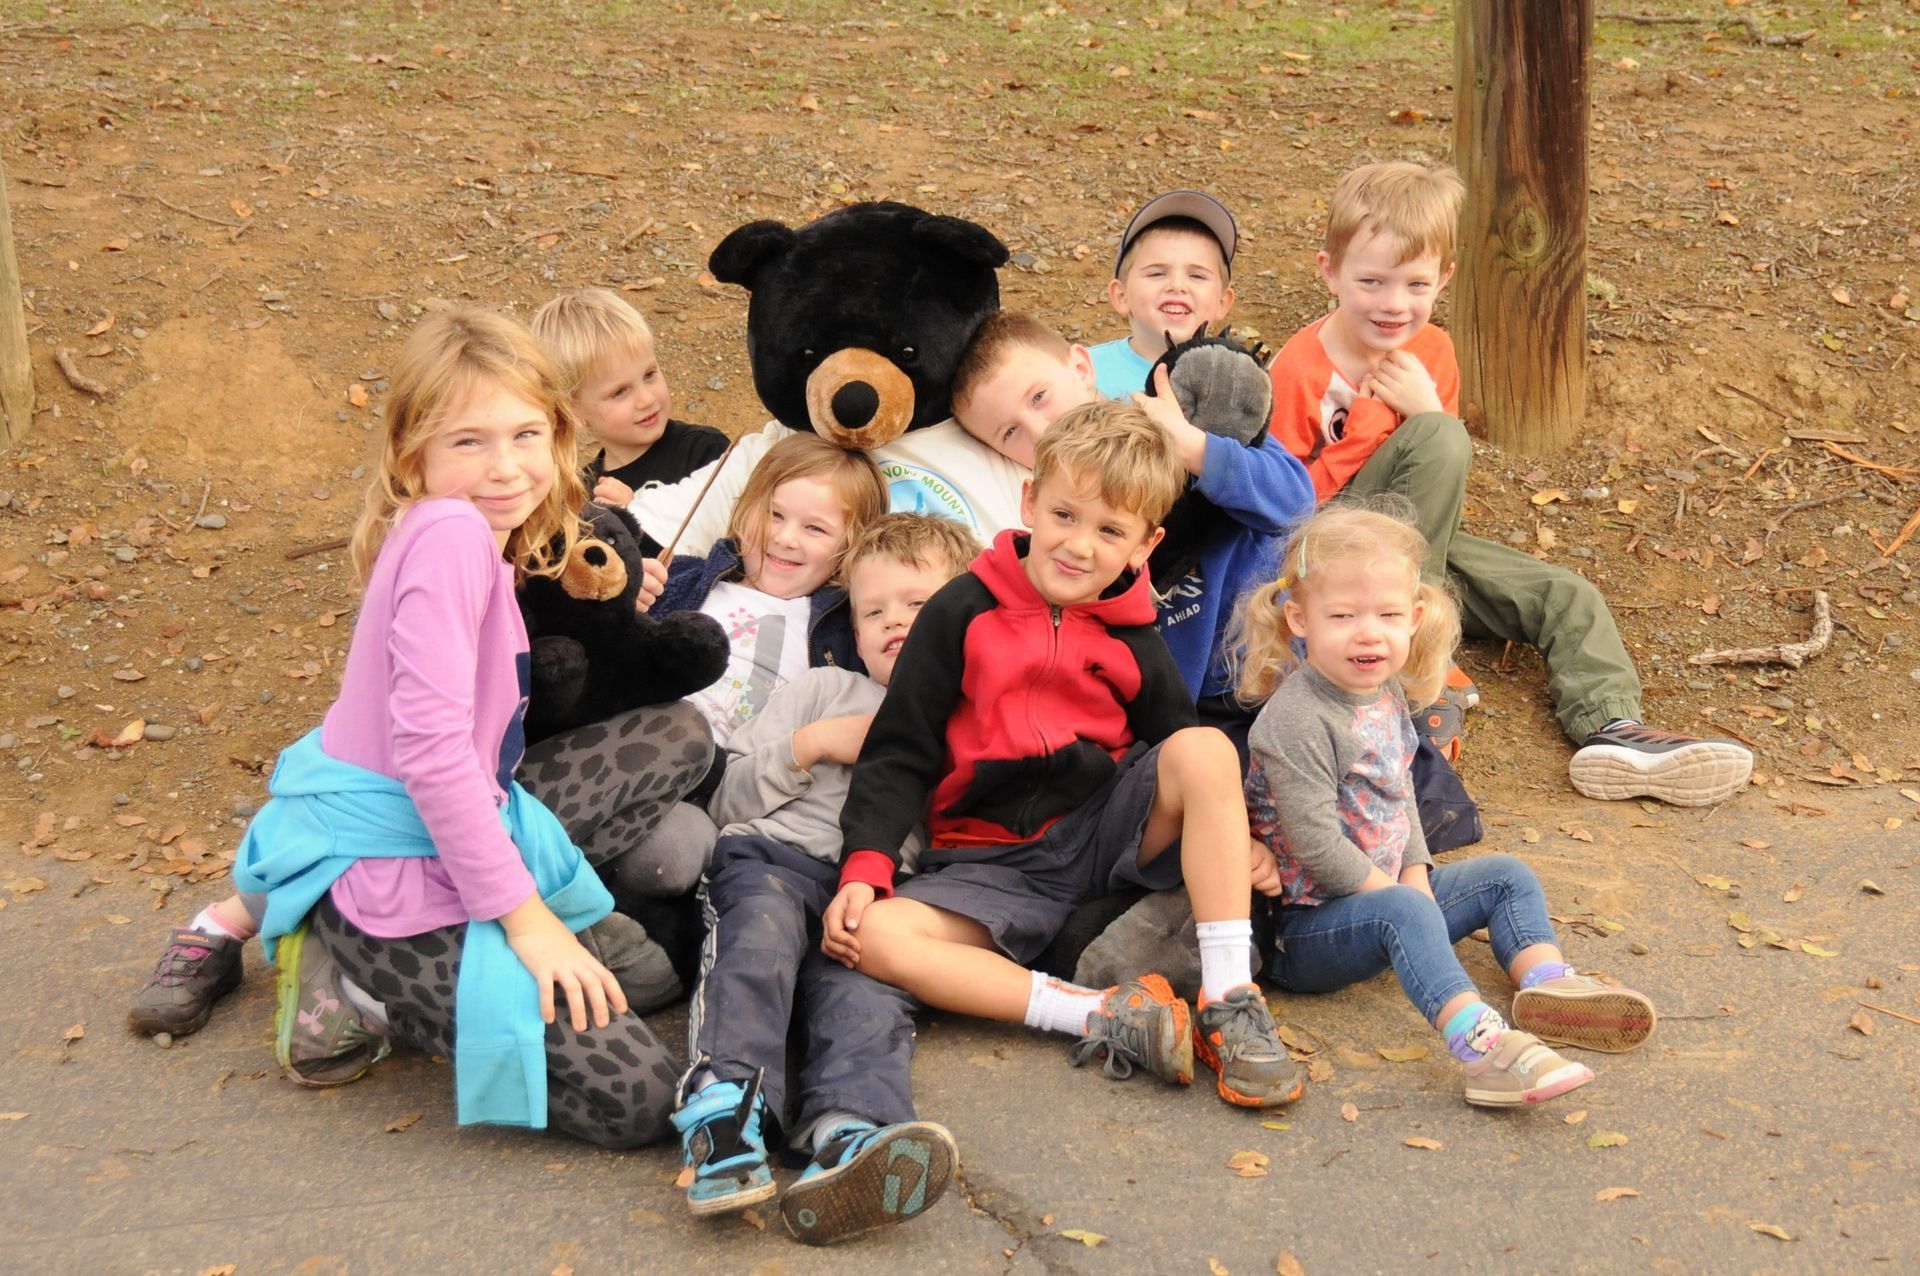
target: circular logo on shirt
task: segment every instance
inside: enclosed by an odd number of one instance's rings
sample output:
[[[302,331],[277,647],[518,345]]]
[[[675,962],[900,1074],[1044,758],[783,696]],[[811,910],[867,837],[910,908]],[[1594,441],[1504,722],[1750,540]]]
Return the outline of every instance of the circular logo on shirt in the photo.
[[[943,517],[959,522],[977,530],[979,523],[972,506],[951,481],[937,472],[896,459],[879,460],[875,459],[888,486],[891,511]]]

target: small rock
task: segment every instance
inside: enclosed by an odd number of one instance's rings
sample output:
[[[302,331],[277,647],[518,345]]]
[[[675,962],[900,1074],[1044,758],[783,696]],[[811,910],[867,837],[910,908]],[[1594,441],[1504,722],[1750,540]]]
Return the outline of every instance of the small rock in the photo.
[[[228,521],[225,515],[214,513],[200,516],[196,521],[196,527],[208,530],[221,530],[227,526]]]
[[[1916,682],[1920,682],[1920,667],[1910,670],[1909,677]]]
[[[258,812],[261,804],[253,799],[236,799],[233,804],[232,809],[235,816],[242,819],[250,818]]]
[[[204,666],[204,662],[201,656],[192,656],[186,658],[183,662],[183,667],[189,671],[196,672],[200,671]]]
[[[1629,945],[1630,952],[1638,956],[1644,956],[1649,954],[1651,950],[1645,943],[1635,942]]]
[[[170,1033],[162,1031],[152,1035],[153,1044],[162,1049],[170,1049],[174,1043],[174,1036]]]
[[[60,700],[64,700],[72,698],[77,694],[74,688],[68,685],[62,685],[57,688],[56,694]]]
[[[177,729],[171,726],[154,724],[148,724],[144,730],[144,740],[164,742],[173,739],[177,733]]]
[[[123,563],[131,563],[137,560],[138,554],[136,550],[129,546],[119,546],[112,551],[112,557],[117,561]]]
[[[1687,682],[1689,689],[1697,691],[1709,691],[1714,689],[1715,684],[1709,680],[1701,679],[1692,679]]]
[[[1777,695],[1768,698],[1765,702],[1768,707],[1783,711],[1791,711],[1798,707],[1795,701],[1790,697],[1783,695]]]
[[[115,793],[112,798],[113,803],[117,806],[124,806],[130,804],[131,800],[130,796],[125,793]]]
[[[11,733],[0,733],[0,750],[11,749],[17,746],[18,742],[18,737]]]
[[[262,614],[262,608],[256,604],[244,603],[240,607],[244,614],[253,615],[258,615]]]
[[[270,690],[264,690],[258,693],[258,702],[263,705],[271,703],[274,698],[274,692]]]
[[[329,488],[322,486],[311,489],[311,498],[317,501],[324,501],[330,498],[331,493]]]
[[[1581,498],[1586,501],[1593,502],[1606,499],[1610,493],[1608,488],[1604,486],[1598,487],[1589,487],[1582,490]]]
[[[1505,538],[1507,543],[1514,546],[1524,546],[1530,541],[1527,532],[1517,528],[1509,530]]]
[[[1038,260],[1032,252],[1020,251],[1011,254],[1008,263],[1019,269],[1030,269]]]
[[[397,321],[400,317],[399,309],[392,302],[382,301],[376,305],[376,311],[383,320],[390,322]]]
[[[1584,559],[1590,559],[1594,557],[1594,552],[1590,547],[1584,546],[1575,546],[1569,552],[1571,556]]]
[[[1903,640],[1901,636],[1897,634],[1888,634],[1883,641],[1883,646],[1888,650],[1892,650],[1897,649],[1903,645]]]

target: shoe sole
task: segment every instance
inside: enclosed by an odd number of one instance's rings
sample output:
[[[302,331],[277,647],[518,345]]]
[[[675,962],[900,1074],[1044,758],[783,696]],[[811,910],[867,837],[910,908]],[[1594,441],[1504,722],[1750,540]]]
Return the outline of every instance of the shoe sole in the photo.
[[[737,1212],[772,1199],[778,1190],[769,1173],[767,1181],[761,1184],[753,1185],[721,1196],[697,1199],[689,1195],[688,1204],[690,1213],[697,1217],[706,1217]]]
[[[1593,1071],[1582,1064],[1569,1063],[1551,1073],[1538,1084],[1525,1091],[1511,1091],[1475,1090],[1472,1079],[1468,1080],[1465,1091],[1466,1102],[1474,1106],[1498,1108],[1529,1106],[1539,1104],[1561,1096],[1583,1086],[1595,1078]]]
[[[1627,1052],[1643,1044],[1653,1033],[1658,1017],[1651,1003],[1642,996],[1621,990],[1604,989],[1578,995],[1525,990],[1516,993],[1513,1002],[1513,1026],[1548,1042],[1609,1053]]]
[[[1174,1085],[1185,1086],[1191,1085],[1195,1074],[1194,1040],[1191,1013],[1184,1000],[1176,998],[1171,1002],[1170,1009],[1174,1025],[1170,1057],[1167,1061],[1167,1070],[1149,1069],[1160,1079]]]
[[[304,1088],[327,1089],[342,1086],[359,1079],[388,1053],[390,1045],[384,1038],[376,1045],[361,1046],[356,1053],[297,1065],[291,1059],[291,1044],[301,998],[299,976],[308,929],[304,924],[279,938],[276,950],[275,1058],[287,1079]]]
[[[781,1200],[781,1215],[789,1233],[800,1243],[817,1246],[829,1245],[919,1216],[939,1200],[957,1174],[960,1154],[949,1132],[932,1122],[910,1122],[889,1128],[844,1165],[791,1185]]]
[[[1714,805],[1728,800],[1745,786],[1753,768],[1753,754],[1731,742],[1703,741],[1664,753],[1650,754],[1616,745],[1587,745],[1576,752],[1569,766],[1570,782],[1580,794],[1600,800],[1625,800],[1644,796],[1682,807]]]

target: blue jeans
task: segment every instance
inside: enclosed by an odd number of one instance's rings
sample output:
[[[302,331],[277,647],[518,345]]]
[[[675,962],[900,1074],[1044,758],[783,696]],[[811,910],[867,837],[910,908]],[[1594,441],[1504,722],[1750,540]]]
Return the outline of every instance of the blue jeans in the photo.
[[[1483,926],[1488,929],[1495,958],[1504,971],[1520,951],[1534,944],[1556,944],[1541,887],[1531,870],[1519,859],[1506,855],[1488,855],[1431,869],[1432,901],[1415,888],[1402,885],[1330,899],[1318,905],[1277,910],[1276,950],[1269,972],[1284,989],[1295,992],[1331,992],[1372,977],[1391,965],[1410,1001],[1430,1023],[1452,997],[1476,988],[1454,954],[1452,945]]]

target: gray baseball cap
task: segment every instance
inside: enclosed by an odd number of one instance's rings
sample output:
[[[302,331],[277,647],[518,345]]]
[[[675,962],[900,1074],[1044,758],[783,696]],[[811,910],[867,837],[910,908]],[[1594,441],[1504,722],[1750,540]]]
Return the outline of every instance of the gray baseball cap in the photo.
[[[1140,208],[1129,222],[1121,238],[1115,262],[1116,278],[1127,252],[1140,235],[1157,223],[1172,218],[1187,218],[1198,222],[1207,228],[1218,242],[1230,274],[1237,241],[1237,228],[1232,215],[1222,203],[1210,195],[1195,190],[1175,190],[1156,196]]]

